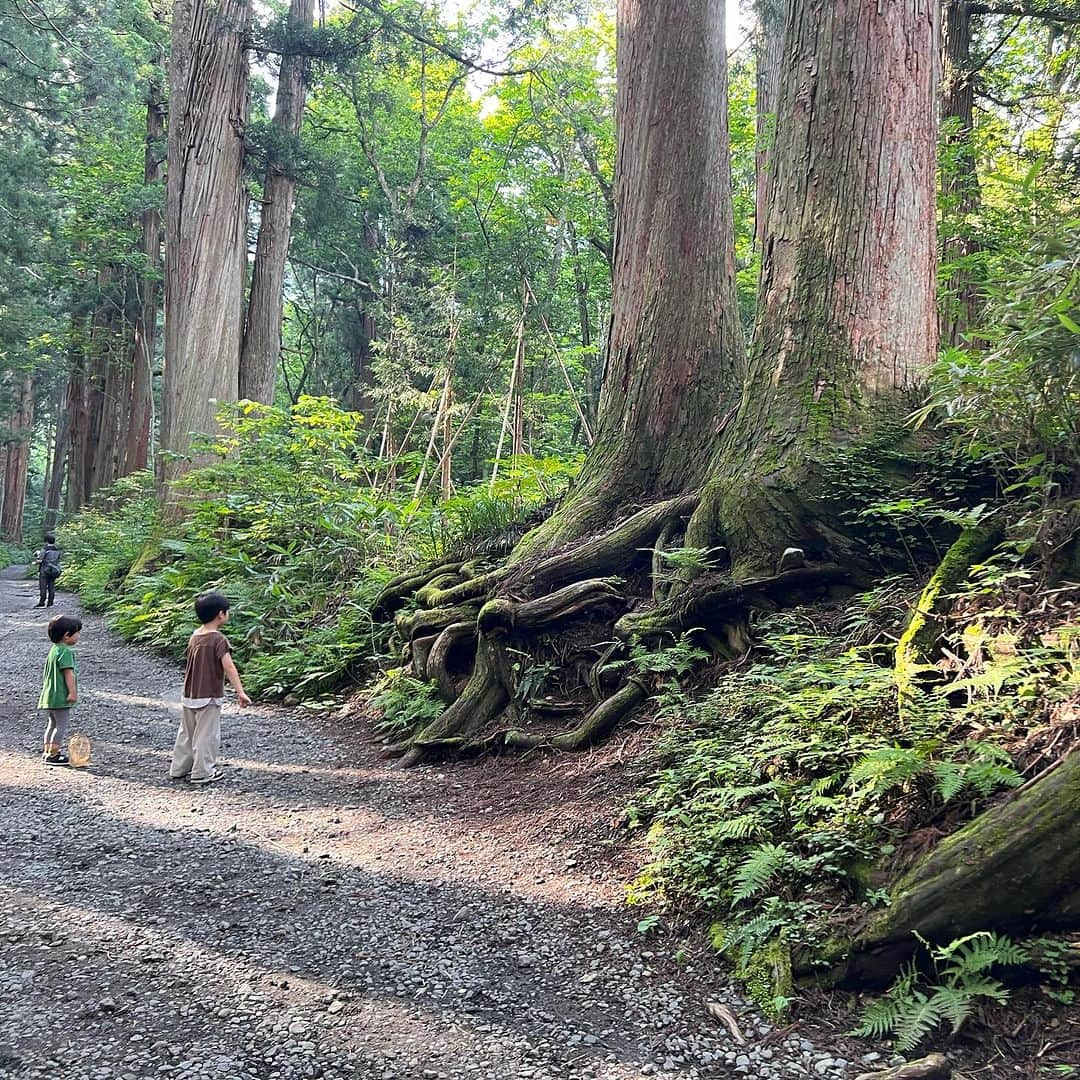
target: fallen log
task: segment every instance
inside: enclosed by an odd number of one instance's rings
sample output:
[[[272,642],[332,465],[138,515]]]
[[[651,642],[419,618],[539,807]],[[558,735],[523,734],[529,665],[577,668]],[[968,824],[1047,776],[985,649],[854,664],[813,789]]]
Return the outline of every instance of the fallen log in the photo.
[[[853,987],[886,985],[916,948],[915,931],[933,943],[946,943],[973,932],[989,929],[1014,936],[1046,931],[1080,930],[1080,751],[1064,757],[1059,767],[1015,791],[945,840],[918,862],[893,886],[891,906],[875,914],[855,937],[836,981]]]

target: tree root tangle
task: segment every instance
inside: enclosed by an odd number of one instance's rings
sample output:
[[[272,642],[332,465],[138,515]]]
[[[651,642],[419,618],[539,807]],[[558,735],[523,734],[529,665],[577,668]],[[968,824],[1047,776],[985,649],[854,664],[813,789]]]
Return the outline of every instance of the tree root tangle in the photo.
[[[716,576],[670,588],[658,550],[672,543],[697,505],[697,495],[670,499],[636,511],[607,531],[562,550],[492,569],[478,563],[448,563],[391,581],[378,599],[379,610],[396,610],[395,629],[411,661],[414,676],[435,684],[446,711],[409,739],[387,749],[408,765],[442,754],[463,752],[478,745],[571,750],[593,745],[609,735],[620,721],[647,698],[649,688],[611,663],[630,637],[653,640],[694,628],[704,629],[709,646],[723,655],[739,655],[749,647],[748,610],[772,610],[794,597],[812,597],[849,580],[846,570],[834,565],[803,567],[739,583]],[[542,696],[522,689],[528,665],[516,658],[536,651],[536,637],[585,621],[614,627],[614,640],[606,640],[603,630],[591,636],[585,652],[601,647],[601,657],[584,669],[580,651],[568,667],[565,652],[541,679],[574,679],[568,690]],[[566,715],[587,686],[593,703],[576,706],[584,715],[572,729],[555,734],[530,732],[522,727],[522,712]],[[626,613],[630,600],[625,579],[611,573],[634,574],[634,589],[664,600],[640,612]],[[411,591],[419,606],[404,612]],[[553,697],[562,703],[548,709]]]

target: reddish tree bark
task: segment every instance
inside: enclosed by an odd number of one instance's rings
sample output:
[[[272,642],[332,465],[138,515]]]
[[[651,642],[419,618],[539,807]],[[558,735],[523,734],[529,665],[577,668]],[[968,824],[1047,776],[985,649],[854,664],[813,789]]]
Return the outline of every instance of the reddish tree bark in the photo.
[[[34,404],[33,381],[32,376],[28,374],[22,378],[16,397],[16,406],[9,418],[5,435],[6,451],[4,463],[4,480],[2,509],[0,513],[0,535],[6,540],[18,542],[22,539],[24,509],[29,463],[30,444],[33,432]]]
[[[773,571],[782,548],[799,545],[812,556],[836,555],[839,536],[832,510],[814,503],[816,464],[838,448],[871,438],[885,420],[900,420],[937,349],[935,166],[938,31],[937,0],[814,0],[789,3],[765,227],[757,320],[744,399],[720,449],[711,486],[687,537],[702,545],[723,537],[741,576]]]
[[[148,207],[141,215],[140,249],[145,261],[145,268],[137,283],[137,313],[130,353],[130,388],[128,410],[128,423],[119,474],[124,475],[147,469],[153,416],[153,367],[158,314],[161,300],[162,238],[162,214],[156,207]],[[163,176],[163,157],[165,129],[165,108],[160,80],[155,76],[148,84],[144,157],[144,184],[148,187],[160,183]]]
[[[736,298],[727,106],[727,69],[723,0],[694,0],[676,5],[620,0],[617,10],[617,99],[616,218],[611,322],[595,443],[574,493],[555,516],[533,534],[519,554],[569,542],[608,524],[626,507],[691,491],[704,480],[714,443],[716,418],[733,402],[741,384],[744,352]]]
[[[246,42],[251,13],[250,0],[176,0],[173,9],[172,44],[169,71],[169,103],[165,275],[165,368],[161,430],[160,480],[168,481],[191,467],[190,434],[215,431],[218,407],[237,400],[244,270],[246,258],[246,196],[243,182],[244,134],[248,113],[248,68]]]
[[[756,72],[755,241],[761,245],[769,191],[769,153],[774,139],[777,101],[781,71],[785,13],[783,0],[758,0],[756,5],[757,17],[754,41],[754,49]]]

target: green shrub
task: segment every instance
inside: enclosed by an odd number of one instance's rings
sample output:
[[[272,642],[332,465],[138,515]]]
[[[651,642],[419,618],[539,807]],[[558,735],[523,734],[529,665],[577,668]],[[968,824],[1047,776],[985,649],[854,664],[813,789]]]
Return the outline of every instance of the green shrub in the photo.
[[[108,623],[126,638],[179,657],[194,625],[193,599],[201,590],[220,588],[232,601],[228,633],[252,693],[319,699],[343,683],[363,681],[382,652],[389,628],[372,622],[370,611],[377,593],[395,572],[457,550],[479,547],[490,527],[522,531],[539,506],[562,488],[574,468],[553,460],[514,459],[497,483],[462,492],[445,505],[413,497],[412,482],[405,471],[402,492],[385,492],[370,482],[376,464],[366,456],[360,415],[342,410],[327,399],[304,397],[289,411],[245,402],[222,416],[222,433],[197,447],[212,460],[179,481],[169,517],[161,515],[148,474],[119,482],[63,529],[64,585],[79,591],[88,607],[105,612]]]

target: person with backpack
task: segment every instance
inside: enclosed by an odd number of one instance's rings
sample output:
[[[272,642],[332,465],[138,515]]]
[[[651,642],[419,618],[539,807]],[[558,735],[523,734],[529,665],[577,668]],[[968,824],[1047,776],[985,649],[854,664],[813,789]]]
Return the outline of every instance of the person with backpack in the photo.
[[[52,606],[54,602],[56,581],[61,571],[60,561],[61,557],[61,552],[55,541],[55,537],[51,532],[44,535],[44,546],[35,555],[38,565],[39,602],[34,607],[42,607]]]

